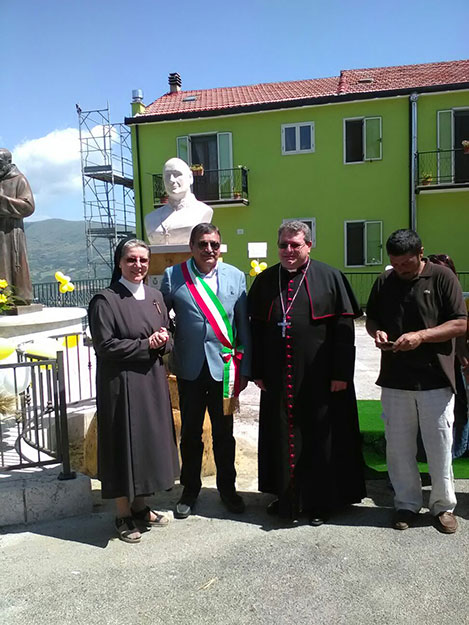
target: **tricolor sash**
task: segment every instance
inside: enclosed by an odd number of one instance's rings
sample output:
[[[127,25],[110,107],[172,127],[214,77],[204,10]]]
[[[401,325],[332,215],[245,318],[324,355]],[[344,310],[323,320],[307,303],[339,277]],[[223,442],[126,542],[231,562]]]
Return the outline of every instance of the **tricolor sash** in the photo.
[[[240,376],[240,366],[244,351],[244,347],[236,344],[233,330],[227,314],[220,300],[198,271],[192,258],[189,262],[183,262],[181,266],[186,285],[199,308],[209,323],[222,346],[221,355],[224,364],[223,379],[223,402],[224,414],[231,414],[239,408]]]

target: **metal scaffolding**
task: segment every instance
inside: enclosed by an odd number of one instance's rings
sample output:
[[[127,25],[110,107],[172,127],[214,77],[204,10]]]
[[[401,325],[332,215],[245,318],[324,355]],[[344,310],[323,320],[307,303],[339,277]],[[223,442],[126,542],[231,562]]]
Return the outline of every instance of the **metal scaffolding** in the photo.
[[[94,278],[109,275],[112,270],[114,250],[120,239],[135,235],[135,211],[130,128],[122,124],[111,124],[109,106],[105,109],[84,111],[76,104],[79,122],[79,129],[84,215],[87,251],[88,275]]]

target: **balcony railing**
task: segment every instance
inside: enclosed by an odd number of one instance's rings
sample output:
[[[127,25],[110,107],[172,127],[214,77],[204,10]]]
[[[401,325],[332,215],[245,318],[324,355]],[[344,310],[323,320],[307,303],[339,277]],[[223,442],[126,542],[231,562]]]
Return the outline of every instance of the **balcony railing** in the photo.
[[[197,175],[194,171],[194,180],[192,190],[198,200],[210,204],[249,204],[248,191],[248,169],[244,167],[238,167],[233,169],[205,170],[202,175]],[[153,174],[153,193],[154,205],[158,206],[166,201],[166,195],[161,174]]]
[[[469,154],[465,153],[463,149],[459,148],[450,150],[440,150],[420,152],[416,153],[416,169],[417,175],[416,186],[419,191],[425,190],[427,187],[452,188],[459,186],[465,187],[469,186]]]

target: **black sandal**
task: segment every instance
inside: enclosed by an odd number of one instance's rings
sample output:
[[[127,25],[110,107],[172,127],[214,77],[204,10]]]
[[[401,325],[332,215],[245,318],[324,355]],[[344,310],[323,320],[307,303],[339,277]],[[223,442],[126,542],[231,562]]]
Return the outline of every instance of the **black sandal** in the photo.
[[[141,540],[141,536],[132,518],[133,517],[125,517],[121,518],[115,518],[115,527],[120,540],[131,544],[134,543],[139,543]],[[136,533],[134,532],[138,532],[138,536],[131,536]]]
[[[162,515],[146,506],[141,510],[137,511],[131,510],[132,516],[135,521],[139,522],[151,527],[164,527],[168,525],[169,521],[168,517]],[[150,521],[151,514],[155,515],[155,519]]]

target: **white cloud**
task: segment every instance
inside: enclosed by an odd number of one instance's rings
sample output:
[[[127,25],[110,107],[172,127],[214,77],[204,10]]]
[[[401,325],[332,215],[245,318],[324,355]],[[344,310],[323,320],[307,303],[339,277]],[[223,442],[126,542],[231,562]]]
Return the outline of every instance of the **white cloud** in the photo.
[[[37,208],[41,212],[46,209],[48,202],[57,201],[61,196],[66,200],[67,196],[72,194],[76,197],[81,188],[79,134],[77,129],[68,128],[63,130],[55,130],[43,137],[26,141],[16,146],[13,151],[13,160],[18,167],[26,176],[32,188]]]
[[[33,219],[44,219],[48,216],[75,219],[83,219],[83,206],[79,130],[74,128],[67,128],[62,130],[55,130],[42,137],[22,142],[13,149],[13,161],[28,179],[34,195],[36,207]],[[113,126],[95,125],[82,130],[82,144],[85,160],[85,166],[101,165],[105,162],[103,149],[105,145],[107,152],[106,157],[109,157],[109,149],[113,152],[112,164],[117,172],[120,164],[115,159],[119,152],[119,135]]]

